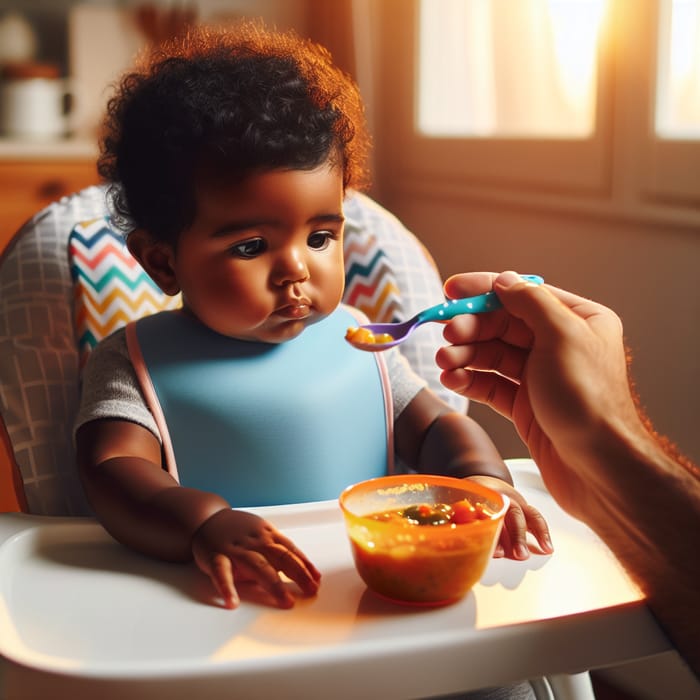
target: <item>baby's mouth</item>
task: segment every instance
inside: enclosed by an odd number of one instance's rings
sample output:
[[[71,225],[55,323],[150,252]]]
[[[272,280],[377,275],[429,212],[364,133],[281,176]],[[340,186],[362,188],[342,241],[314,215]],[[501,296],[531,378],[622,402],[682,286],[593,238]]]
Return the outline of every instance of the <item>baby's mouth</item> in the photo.
[[[307,318],[310,314],[311,309],[310,304],[307,300],[299,300],[277,309],[276,314],[284,318],[295,320]]]

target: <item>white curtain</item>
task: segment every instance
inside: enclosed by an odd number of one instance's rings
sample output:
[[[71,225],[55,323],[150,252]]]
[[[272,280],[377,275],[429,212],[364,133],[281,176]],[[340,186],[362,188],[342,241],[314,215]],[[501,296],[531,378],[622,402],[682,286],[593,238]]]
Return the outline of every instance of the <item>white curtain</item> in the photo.
[[[657,130],[661,136],[668,138],[700,137],[700,0],[663,0],[660,9],[657,96]]]
[[[419,81],[418,126],[421,131],[437,136],[584,136],[591,132],[594,125],[598,36],[606,0],[420,0],[419,29]]]

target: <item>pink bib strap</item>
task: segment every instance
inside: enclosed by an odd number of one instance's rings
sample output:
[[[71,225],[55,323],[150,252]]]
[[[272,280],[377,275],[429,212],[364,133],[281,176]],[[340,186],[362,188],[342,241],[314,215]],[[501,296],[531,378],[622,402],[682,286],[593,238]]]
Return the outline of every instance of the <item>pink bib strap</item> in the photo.
[[[153,416],[161,436],[166,470],[179,483],[177,467],[173,447],[168,428],[161,405],[149,374],[141,349],[136,331],[136,322],[132,321],[125,328],[126,343],[132,364],[147,404]]]

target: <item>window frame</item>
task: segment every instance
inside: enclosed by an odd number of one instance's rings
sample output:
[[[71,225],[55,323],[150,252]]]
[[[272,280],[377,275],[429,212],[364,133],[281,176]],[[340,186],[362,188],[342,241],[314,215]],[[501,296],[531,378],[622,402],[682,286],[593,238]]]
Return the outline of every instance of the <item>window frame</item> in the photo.
[[[638,58],[642,61],[647,60],[646,71],[650,78],[646,85],[644,95],[648,117],[646,133],[640,134],[639,139],[643,149],[642,154],[644,165],[640,188],[642,198],[653,203],[694,207],[700,208],[700,138],[696,139],[664,138],[656,134],[656,97],[658,85],[657,49]],[[654,0],[645,16],[645,36],[652,36],[653,48],[656,49],[662,10],[658,0]]]
[[[573,139],[551,138],[432,137],[418,133],[415,128],[418,25],[418,0],[383,0],[368,4],[373,26],[374,64],[377,68],[371,89],[377,159],[378,193],[412,189],[449,196],[477,196],[486,199],[593,209],[618,215],[700,224],[700,141],[665,140],[655,135],[656,44],[659,0],[609,0],[609,16],[602,30],[598,54],[596,122],[591,136]]]

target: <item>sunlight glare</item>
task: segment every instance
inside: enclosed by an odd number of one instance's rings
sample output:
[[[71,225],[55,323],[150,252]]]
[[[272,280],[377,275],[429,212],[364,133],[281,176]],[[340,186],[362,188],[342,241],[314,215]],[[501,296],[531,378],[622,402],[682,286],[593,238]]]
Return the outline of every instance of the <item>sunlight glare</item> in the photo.
[[[662,12],[659,30],[659,60],[657,91],[657,132],[666,138],[698,138],[700,134],[700,0],[666,0],[662,7]]]
[[[608,0],[491,0],[421,0],[419,7],[419,36],[417,126],[420,131],[433,136],[488,137],[501,136],[585,138],[594,130],[597,90],[598,42]]]
[[[595,102],[593,93],[596,82],[597,52],[598,40],[607,0],[549,0],[549,14],[553,32],[557,65],[561,78],[561,88],[575,109],[590,112]]]

